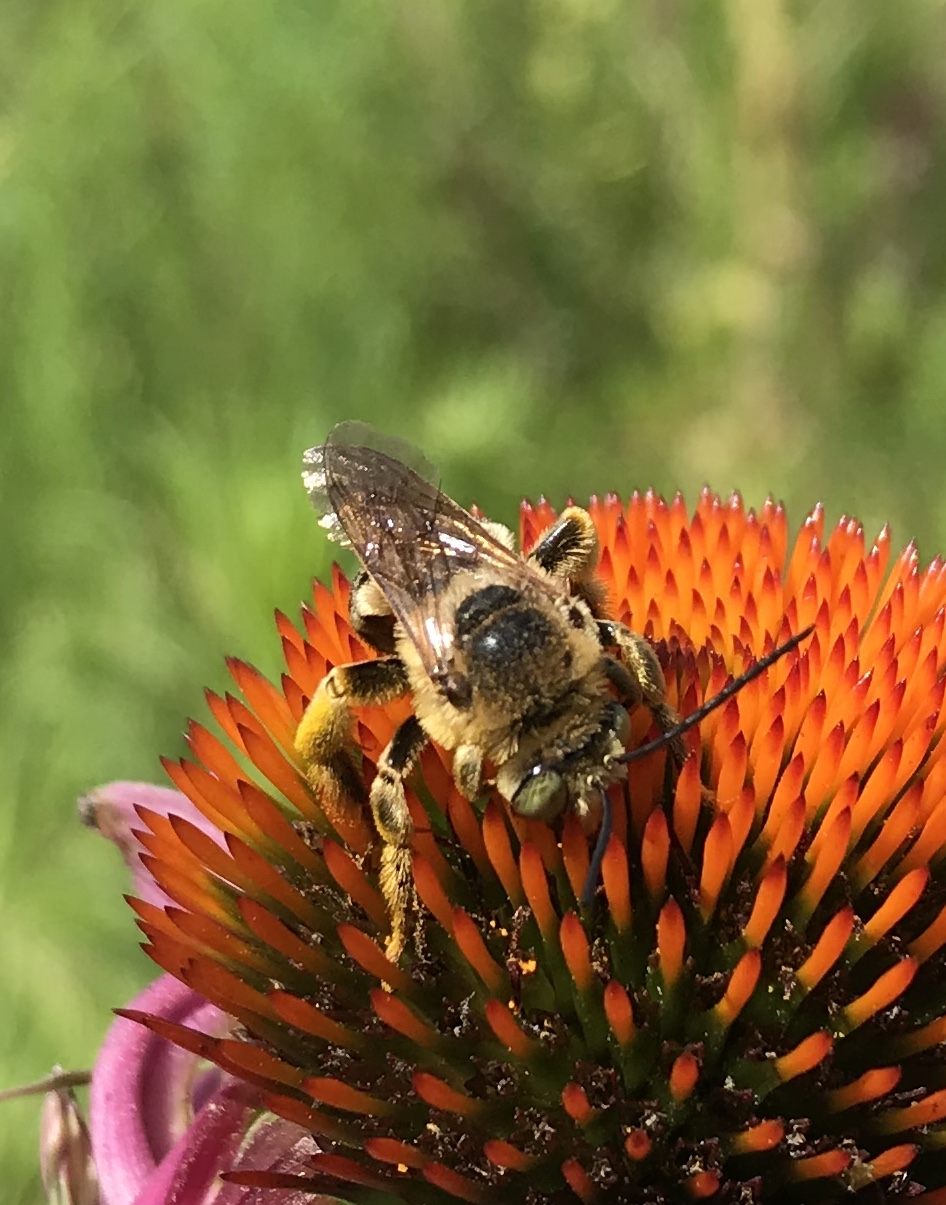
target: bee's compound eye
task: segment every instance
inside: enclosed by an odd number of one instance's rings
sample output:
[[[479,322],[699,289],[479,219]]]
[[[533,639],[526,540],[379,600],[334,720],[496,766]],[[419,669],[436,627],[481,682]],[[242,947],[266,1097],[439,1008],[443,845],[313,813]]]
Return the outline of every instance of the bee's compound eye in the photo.
[[[511,805],[514,812],[526,818],[547,821],[554,819],[564,809],[567,799],[567,792],[563,776],[556,771],[537,766],[528,777],[524,779],[515,793]]]

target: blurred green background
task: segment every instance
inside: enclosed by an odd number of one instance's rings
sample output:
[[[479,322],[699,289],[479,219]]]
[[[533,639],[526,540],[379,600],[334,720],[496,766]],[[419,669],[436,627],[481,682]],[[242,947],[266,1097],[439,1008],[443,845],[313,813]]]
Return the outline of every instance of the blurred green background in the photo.
[[[943,0],[730,0],[482,0],[402,3],[47,0],[4,8],[0,28],[0,346],[2,553],[0,892],[0,1085],[31,1079],[53,1064],[89,1065],[110,1013],[152,975],[120,895],[126,881],[113,851],[77,825],[73,800],[86,787],[121,776],[160,780],[158,753],[181,754],[184,717],[205,714],[201,686],[224,687],[227,651],[279,672],[272,608],[294,610],[328,555],[299,483],[300,452],[353,416],[407,436],[442,466],[447,492],[513,521],[520,496],[655,486],[694,498],[704,481],[758,504],[769,490],[785,499],[796,524],[819,497],[832,518],[853,511],[874,531],[889,518],[901,543],[915,534],[926,557],[946,546],[946,153]],[[37,1102],[5,1104],[0,1121],[0,1180],[6,1205],[39,1201],[33,1170]]]

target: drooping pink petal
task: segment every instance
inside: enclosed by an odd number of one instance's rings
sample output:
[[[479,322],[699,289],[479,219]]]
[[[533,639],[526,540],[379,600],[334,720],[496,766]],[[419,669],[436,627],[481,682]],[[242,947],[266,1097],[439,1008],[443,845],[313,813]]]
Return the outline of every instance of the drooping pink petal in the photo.
[[[194,1056],[132,1022],[119,1017],[113,1024],[102,1047],[93,1074],[90,1098],[90,1127],[94,1157],[99,1176],[103,1205],[132,1205],[155,1171],[191,1124],[195,1110],[219,1084],[218,1073],[209,1082],[203,1064]],[[210,1033],[225,1033],[229,1023],[225,1014],[169,975],[163,975],[133,1001],[132,1007]]]
[[[265,1169],[268,1173],[312,1176],[311,1156],[319,1150],[310,1134],[281,1119],[276,1118],[261,1128],[246,1150],[237,1160],[233,1170],[250,1169]],[[223,1185],[213,1205],[276,1205],[274,1190],[264,1188],[254,1188],[228,1183]],[[336,1205],[332,1199],[317,1195],[308,1190],[300,1191],[281,1189],[278,1195],[278,1205]]]
[[[222,843],[220,831],[205,818],[186,795],[172,788],[131,781],[117,781],[97,787],[79,798],[78,807],[82,821],[112,841],[119,849],[133,876],[133,894],[142,900],[162,906],[171,902],[168,896],[161,890],[140,860],[142,848],[134,834],[144,826],[135,809],[140,806],[163,816],[176,815],[184,817],[217,842]]]
[[[310,1134],[291,1123],[271,1116],[261,1119],[248,1142],[247,1133],[261,1112],[258,1093],[250,1085],[228,1080],[205,1105],[175,1147],[163,1161],[133,1205],[267,1205],[273,1205],[272,1195],[265,1190],[221,1183],[219,1173],[241,1168],[252,1168],[275,1172],[303,1173],[311,1170],[309,1158],[318,1150]],[[279,1193],[279,1205],[318,1205],[321,1199],[309,1193]]]

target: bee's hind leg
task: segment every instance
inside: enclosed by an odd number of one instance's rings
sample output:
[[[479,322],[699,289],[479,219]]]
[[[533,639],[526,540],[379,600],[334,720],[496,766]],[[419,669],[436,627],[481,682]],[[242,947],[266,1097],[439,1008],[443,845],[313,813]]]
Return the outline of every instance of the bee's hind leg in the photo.
[[[389,911],[391,930],[385,949],[389,958],[396,963],[404,947],[410,914],[417,912],[411,853],[413,826],[405,795],[404,782],[429,739],[418,721],[413,715],[402,722],[379,758],[377,772],[370,791],[370,803],[375,825],[383,843],[379,879],[381,890]]]
[[[622,656],[622,661],[608,659],[607,676],[631,707],[643,703],[652,713],[655,721],[662,734],[671,733],[680,722],[680,715],[666,702],[666,681],[654,649],[646,639],[623,624],[613,621],[598,620],[599,638],[603,646],[619,648]],[[688,751],[682,736],[676,735],[669,743],[669,751],[675,772],[679,771],[688,756]]]
[[[404,665],[395,655],[394,618],[387,600],[373,579],[363,570],[353,579],[349,600],[349,617],[353,630],[368,646],[385,655],[377,659],[338,666],[323,679],[302,717],[295,738],[295,746],[303,765],[305,775],[330,821],[339,815],[360,810],[368,803],[361,776],[358,752],[351,740],[351,707],[363,704],[382,705],[408,693],[409,685]]]
[[[351,736],[352,719],[351,707],[361,705],[383,705],[407,694],[410,688],[407,672],[400,658],[393,655],[335,667],[322,680],[303,714],[295,735],[295,749],[301,761],[305,777],[330,822],[362,809],[367,801],[362,779],[359,755]]]

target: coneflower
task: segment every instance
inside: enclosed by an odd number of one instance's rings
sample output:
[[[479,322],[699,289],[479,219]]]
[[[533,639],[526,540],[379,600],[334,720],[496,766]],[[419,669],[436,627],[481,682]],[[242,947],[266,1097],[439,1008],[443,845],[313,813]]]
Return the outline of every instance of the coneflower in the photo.
[[[207,695],[223,741],[196,722],[188,730],[192,756],[165,767],[187,803],[137,811],[150,895],[133,901],[151,958],[209,1010],[210,1025],[145,1005],[122,1014],[224,1073],[211,1089],[234,1101],[226,1157],[209,1160],[229,1183],[165,1196],[174,1202],[307,1200],[311,1194],[360,1205],[671,1203],[706,1199],[730,1205],[898,1200],[946,1204],[946,918],[945,565],[921,567],[912,544],[890,566],[887,530],[869,547],[860,524],[844,518],[826,538],[820,506],[792,539],[782,507],[768,500],[758,513],[704,491],[694,512],[651,494],[591,501],[602,549],[600,572],[617,617],[655,642],[673,703],[684,716],[792,634],[814,624],[814,633],[690,733],[692,755],[673,784],[662,753],[630,763],[628,790],[613,789],[614,824],[595,897],[582,906],[590,839],[571,816],[558,829],[514,816],[497,795],[471,805],[453,787],[448,754],[428,748],[408,796],[415,827],[414,874],[420,909],[416,938],[395,965],[384,954],[388,920],[376,879],[369,818],[329,823],[295,759],[293,736],[309,696],[332,665],[370,656],[347,624],[348,583],[338,569],[316,592],[300,628],[277,615],[287,668],[277,687],[241,660],[228,663],[241,697]],[[376,757],[408,710],[404,704],[358,712],[356,737],[369,785]],[[526,550],[555,514],[546,502],[522,507],[521,535]],[[104,1105],[92,1119],[92,1145],[104,1143],[113,1119]],[[652,734],[648,711],[632,714],[631,748]]]

